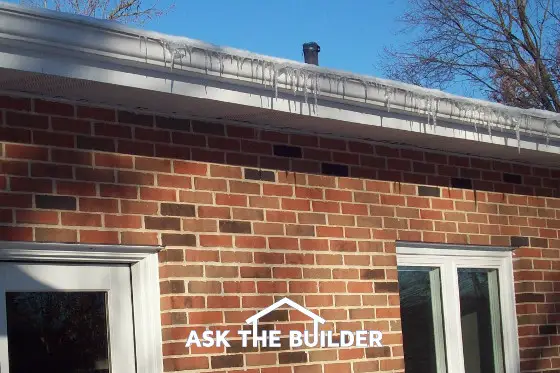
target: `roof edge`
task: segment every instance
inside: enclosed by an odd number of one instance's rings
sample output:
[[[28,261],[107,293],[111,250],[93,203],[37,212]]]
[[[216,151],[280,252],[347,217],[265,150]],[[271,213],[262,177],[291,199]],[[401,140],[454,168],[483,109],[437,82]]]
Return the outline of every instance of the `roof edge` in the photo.
[[[25,42],[45,48],[57,48],[57,54],[62,50],[69,53],[87,53],[89,58],[112,58],[122,64],[132,64],[146,70],[166,68],[173,69],[175,73],[191,74],[195,72],[222,79],[260,85],[270,90],[270,95],[276,95],[280,90],[302,96],[312,104],[316,104],[317,98],[342,101],[348,104],[374,106],[427,117],[435,127],[439,119],[456,121],[486,128],[490,134],[493,129],[509,130],[530,133],[547,137],[551,135],[560,137],[560,115],[549,111],[511,107],[496,103],[449,94],[438,90],[423,88],[404,83],[320,67],[299,62],[261,55],[233,48],[218,46],[187,38],[140,30],[114,22],[38,8],[29,8],[0,1],[0,22],[3,26],[0,38],[15,44]],[[31,18],[35,27],[27,27],[20,21]]]

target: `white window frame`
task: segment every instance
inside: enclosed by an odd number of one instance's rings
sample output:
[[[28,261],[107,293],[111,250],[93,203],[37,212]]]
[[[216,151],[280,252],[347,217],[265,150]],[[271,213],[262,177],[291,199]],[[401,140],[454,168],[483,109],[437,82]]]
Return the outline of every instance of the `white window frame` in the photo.
[[[429,267],[439,268],[441,279],[441,300],[443,311],[446,351],[447,373],[464,373],[463,348],[462,341],[459,290],[457,268],[488,268],[497,269],[500,294],[501,325],[503,338],[503,348],[505,373],[520,373],[520,361],[517,324],[514,295],[515,297],[512,258],[512,252],[503,248],[485,247],[467,248],[445,245],[434,245],[397,243],[397,266]]]
[[[162,338],[158,265],[158,258],[157,254],[162,248],[158,246],[129,246],[95,245],[55,243],[41,243],[0,241],[0,261],[76,263],[129,264],[131,269],[131,280],[133,307],[135,350],[136,360],[136,373],[161,373],[163,369]]]

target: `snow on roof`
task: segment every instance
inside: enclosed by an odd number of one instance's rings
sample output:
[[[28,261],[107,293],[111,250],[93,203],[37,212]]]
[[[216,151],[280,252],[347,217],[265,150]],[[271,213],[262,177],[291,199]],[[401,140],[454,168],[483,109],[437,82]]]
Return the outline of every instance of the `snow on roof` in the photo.
[[[147,56],[148,41],[157,42],[163,50],[163,54],[171,69],[177,66],[194,65],[193,60],[195,54],[204,61],[203,65],[206,72],[210,71],[222,75],[226,61],[233,69],[237,68],[237,77],[244,75],[244,64],[251,64],[249,78],[260,77],[263,85],[273,87],[277,95],[279,87],[304,94],[307,102],[309,94],[316,104],[318,96],[329,94],[356,102],[357,98],[369,103],[373,94],[383,99],[388,110],[393,102],[399,101],[401,106],[410,107],[425,113],[436,123],[436,118],[442,114],[460,117],[474,121],[486,126],[491,136],[492,127],[497,123],[502,123],[508,129],[516,131],[519,140],[519,132],[523,130],[533,130],[548,137],[550,133],[560,136],[560,117],[558,113],[535,109],[522,109],[482,100],[464,97],[400,82],[364,75],[360,75],[290,60],[262,55],[239,49],[219,46],[185,37],[162,34],[157,32],[141,30],[114,22],[38,8],[28,8],[0,1],[0,8],[17,13],[25,13],[119,33],[138,38],[141,50],[144,41]],[[351,92],[352,88],[354,93],[353,98]],[[357,93],[357,86],[361,91]]]

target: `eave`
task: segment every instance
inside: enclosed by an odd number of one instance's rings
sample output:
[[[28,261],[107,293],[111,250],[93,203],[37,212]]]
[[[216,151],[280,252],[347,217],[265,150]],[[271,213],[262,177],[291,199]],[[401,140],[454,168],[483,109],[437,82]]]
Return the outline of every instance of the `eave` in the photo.
[[[557,166],[560,149],[560,117],[555,113],[537,110],[524,110],[385,80],[345,73],[314,66],[211,45],[188,39],[134,29],[115,23],[39,9],[32,9],[0,2],[0,83],[3,91],[34,94],[91,102],[95,104],[150,110],[174,115],[203,117],[218,120],[248,123],[257,126],[289,127],[296,130],[401,144],[437,150],[486,156],[552,166]]]

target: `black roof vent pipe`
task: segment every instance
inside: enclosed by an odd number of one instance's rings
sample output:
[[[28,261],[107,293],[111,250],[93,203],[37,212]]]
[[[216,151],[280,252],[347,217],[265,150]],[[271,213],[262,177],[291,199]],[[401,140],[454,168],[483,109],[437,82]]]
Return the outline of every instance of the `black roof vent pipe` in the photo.
[[[303,44],[303,50],[305,63],[309,64],[318,65],[318,55],[320,51],[320,46],[315,42],[309,42]]]

